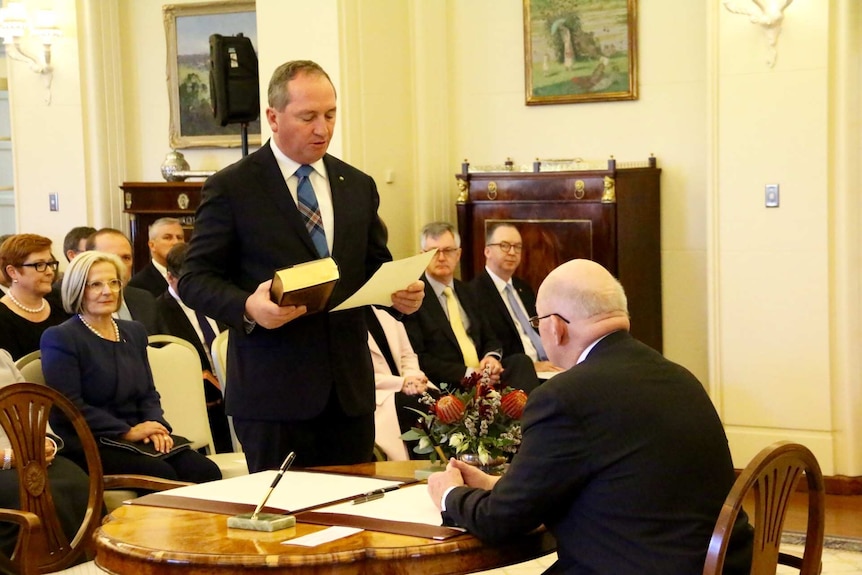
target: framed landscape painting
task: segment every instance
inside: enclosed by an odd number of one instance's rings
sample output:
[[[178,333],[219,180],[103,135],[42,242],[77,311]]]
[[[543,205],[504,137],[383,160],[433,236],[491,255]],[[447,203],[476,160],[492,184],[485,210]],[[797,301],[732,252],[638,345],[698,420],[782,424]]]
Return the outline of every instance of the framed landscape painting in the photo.
[[[636,0],[524,0],[525,81],[527,105],[626,100],[637,100],[637,13]]]
[[[163,12],[167,43],[167,68],[170,114],[170,144],[172,148],[213,147],[237,147],[241,145],[240,124],[230,124],[223,127],[214,120],[210,95],[209,77],[210,59],[209,37],[213,34],[232,36],[240,33],[249,38],[257,51],[255,0],[232,0],[228,2],[206,2],[163,6]],[[248,125],[249,144],[260,145],[260,119]]]

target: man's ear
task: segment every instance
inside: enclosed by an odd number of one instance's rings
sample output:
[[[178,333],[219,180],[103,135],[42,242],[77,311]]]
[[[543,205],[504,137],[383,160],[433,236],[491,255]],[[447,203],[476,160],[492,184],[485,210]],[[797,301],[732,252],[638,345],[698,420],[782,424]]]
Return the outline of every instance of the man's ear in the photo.
[[[550,329],[551,327],[551,333],[554,339],[555,344],[561,347],[568,343],[569,337],[566,323],[556,315],[553,315],[547,319],[551,320]]]

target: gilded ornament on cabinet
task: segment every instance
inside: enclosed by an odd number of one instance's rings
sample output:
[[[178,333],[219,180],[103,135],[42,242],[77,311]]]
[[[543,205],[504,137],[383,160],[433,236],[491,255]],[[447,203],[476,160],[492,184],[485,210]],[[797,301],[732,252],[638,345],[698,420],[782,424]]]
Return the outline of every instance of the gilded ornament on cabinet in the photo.
[[[493,200],[497,199],[497,186],[496,182],[492,181],[488,183],[488,199]]]
[[[615,203],[615,179],[609,176],[604,176],[604,192],[601,200],[603,204],[604,203]]]
[[[466,181],[457,177],[457,183],[459,191],[459,194],[456,200],[456,203],[462,204],[467,202],[468,196],[468,185]]]
[[[579,200],[584,198],[585,192],[585,182],[582,180],[576,180],[575,184],[575,188],[574,197]]]

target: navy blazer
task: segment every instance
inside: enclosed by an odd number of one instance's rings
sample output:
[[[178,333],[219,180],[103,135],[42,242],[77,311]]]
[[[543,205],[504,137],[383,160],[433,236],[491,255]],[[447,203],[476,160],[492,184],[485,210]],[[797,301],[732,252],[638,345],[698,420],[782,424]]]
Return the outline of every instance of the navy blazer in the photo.
[[[116,320],[120,331],[121,342],[108,341],[93,334],[76,315],[62,324],[46,330],[41,339],[42,367],[46,383],[66,396],[82,413],[95,437],[118,437],[142,421],[158,421],[170,429],[160,404],[160,397],[155,388],[147,354],[147,334],[145,328],[136,321]],[[79,445],[74,430],[65,418],[52,412],[51,426],[68,443]]]
[[[484,540],[494,542],[508,541],[544,523],[558,542],[558,563],[552,572],[580,574],[611,573],[616,575],[671,574],[698,574],[702,570],[714,524],[736,477],[724,429],[711,401],[700,382],[684,368],[666,359],[622,330],[600,340],[583,362],[545,382],[530,394],[522,419],[523,441],[508,470],[491,491],[458,486],[447,495],[444,519],[466,528]],[[750,562],[751,533],[743,513],[738,523],[740,536],[734,540],[725,573],[745,573],[745,558]]]
[[[247,334],[243,322],[245,301],[260,283],[270,280],[277,269],[319,258],[268,142],[257,151],[208,178],[203,188],[203,202],[197,210],[195,228],[179,286],[179,294],[187,305],[229,326],[232,330],[228,352],[227,414],[242,418],[269,421],[309,420],[323,411],[333,387],[343,412],[351,416],[370,414],[375,410],[373,371],[367,345],[367,330],[363,309],[308,315],[271,330],[257,326]],[[323,158],[332,194],[334,221],[332,256],[338,265],[340,278],[331,296],[330,308],[357,291],[391,255],[386,245],[387,234],[377,213],[379,198],[373,178],[328,154]]]
[[[477,302],[491,329],[501,343],[505,357],[515,353],[525,353],[519,329],[512,318],[504,301],[493,280],[485,269],[468,284]],[[535,302],[535,295],[531,287],[525,281],[513,276],[512,281],[513,286],[524,305],[528,318],[536,315]]]
[[[402,319],[414,351],[418,354],[421,368],[430,381],[456,384],[462,380],[467,368],[460,348],[447,316],[430,283],[425,280],[425,297],[419,311]],[[480,359],[490,352],[501,354],[501,345],[487,324],[471,292],[464,283],[456,279],[453,283],[456,295],[469,320],[468,334],[473,341]]]
[[[150,261],[148,264],[133,276],[131,278],[128,285],[150,292],[154,298],[157,298],[167,291],[168,285],[166,280]]]

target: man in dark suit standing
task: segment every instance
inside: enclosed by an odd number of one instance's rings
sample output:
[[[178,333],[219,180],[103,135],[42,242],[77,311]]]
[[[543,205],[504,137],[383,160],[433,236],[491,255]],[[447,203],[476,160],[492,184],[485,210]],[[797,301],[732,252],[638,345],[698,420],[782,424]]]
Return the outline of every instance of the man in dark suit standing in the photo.
[[[521,261],[523,246],[521,235],[513,224],[506,222],[495,222],[487,228],[484,253],[486,260],[486,268],[469,283],[482,312],[493,331],[501,342],[504,355],[515,353],[524,353],[533,360],[537,372],[559,371],[548,359],[537,332],[529,323],[528,318],[535,315],[535,295],[529,284],[514,275]]]
[[[179,290],[186,305],[230,326],[226,404],[251,472],[278,467],[289,451],[296,451],[298,466],[368,462],[373,455],[375,394],[364,312],[360,309],[305,315],[305,306],[278,306],[270,300],[271,279],[275,270],[330,255],[337,262],[340,277],[329,302],[330,309],[360,288],[385,261],[391,260],[385,231],[377,212],[379,197],[373,178],[326,153],[333,132],[336,114],[336,92],[326,72],[312,61],[290,61],[276,69],[269,85],[266,116],[273,138],[257,151],[207,179]],[[393,308],[402,313],[414,313],[425,294],[418,280],[392,295]]]
[[[459,524],[486,541],[501,542],[545,524],[558,540],[558,562],[548,571],[554,573],[674,574],[701,573],[714,525],[736,476],[723,426],[704,388],[691,373],[630,336],[627,303],[622,286],[600,264],[587,260],[571,260],[552,271],[541,285],[537,300],[538,317],[533,318],[551,362],[568,370],[547,381],[529,396],[522,419],[522,444],[505,475],[496,478],[452,460],[445,471],[429,477],[429,493],[448,523]],[[744,513],[739,516],[724,573],[748,573],[751,557],[751,531]]]
[[[155,299],[148,291],[128,285],[133,267],[133,252],[131,243],[122,231],[112,228],[104,228],[89,236],[87,243],[87,250],[94,250],[113,254],[119,257],[125,266],[123,278],[123,294],[122,303],[119,309],[114,315],[120,319],[140,321],[146,328],[149,336],[163,332],[156,307]]]
[[[156,299],[158,311],[166,333],[190,342],[198,352],[202,368],[202,378],[205,394],[209,423],[216,451],[220,453],[233,451],[229,427],[225,411],[221,385],[214,373],[211,350],[215,336],[225,328],[213,320],[187,307],[178,294],[177,287],[188,251],[188,244],[182,242],[174,245],[167,254],[165,261],[166,265],[168,289]]]
[[[174,245],[185,242],[185,234],[179,219],[166,217],[157,220],[149,227],[148,236],[148,245],[151,255],[151,261],[130,279],[129,285],[148,291],[157,298],[164,294],[168,287],[166,263],[167,254]]]
[[[539,384],[531,361],[522,353],[504,354],[499,342],[489,326],[471,292],[466,285],[453,277],[461,255],[460,237],[452,224],[445,222],[434,222],[423,227],[420,238],[423,251],[436,250],[436,254],[429,264],[424,275],[426,297],[420,310],[404,322],[411,344],[418,355],[421,368],[431,382],[455,384],[474,371],[489,369],[493,381],[503,381],[509,385],[529,392]]]

